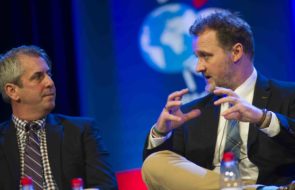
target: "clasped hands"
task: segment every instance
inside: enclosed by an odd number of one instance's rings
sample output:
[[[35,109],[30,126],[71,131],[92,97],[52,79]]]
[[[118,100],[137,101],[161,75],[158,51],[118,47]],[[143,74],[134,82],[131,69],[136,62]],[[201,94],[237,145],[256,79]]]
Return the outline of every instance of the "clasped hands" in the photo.
[[[214,102],[214,105],[218,106],[224,103],[229,103],[231,106],[223,112],[221,114],[225,119],[230,120],[234,119],[243,122],[258,123],[261,119],[263,115],[263,111],[249,103],[240,97],[233,91],[229,89],[220,87],[216,87],[213,92],[214,94],[222,97]],[[183,113],[180,108],[182,104],[181,100],[183,96],[190,91],[187,89],[182,89],[182,90],[174,92],[169,95],[165,106],[161,113],[155,126],[160,133],[167,133],[172,130],[179,127],[185,122],[201,115],[201,109],[194,109],[187,113]]]

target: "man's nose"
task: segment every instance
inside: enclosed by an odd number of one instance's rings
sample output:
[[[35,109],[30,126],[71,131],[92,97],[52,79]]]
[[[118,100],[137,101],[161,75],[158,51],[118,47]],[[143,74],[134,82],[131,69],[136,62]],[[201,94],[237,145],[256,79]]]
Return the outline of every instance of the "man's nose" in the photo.
[[[47,74],[46,73],[45,80],[46,86],[47,86],[51,87],[54,86],[54,82],[51,77],[52,76],[50,76]]]
[[[202,62],[199,58],[196,65],[196,70],[197,72],[201,72],[205,71],[205,65],[203,64],[203,60]]]

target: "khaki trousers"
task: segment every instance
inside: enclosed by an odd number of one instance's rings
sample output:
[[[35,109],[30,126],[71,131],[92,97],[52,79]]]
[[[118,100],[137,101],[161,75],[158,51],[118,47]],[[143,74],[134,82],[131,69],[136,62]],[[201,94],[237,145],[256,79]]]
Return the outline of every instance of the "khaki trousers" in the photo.
[[[142,169],[142,176],[149,190],[216,190],[220,189],[219,182],[220,175],[213,171],[205,169],[193,163],[182,156],[170,151],[166,151],[157,152],[152,154],[144,161]],[[248,190],[253,189],[251,188],[247,188]]]

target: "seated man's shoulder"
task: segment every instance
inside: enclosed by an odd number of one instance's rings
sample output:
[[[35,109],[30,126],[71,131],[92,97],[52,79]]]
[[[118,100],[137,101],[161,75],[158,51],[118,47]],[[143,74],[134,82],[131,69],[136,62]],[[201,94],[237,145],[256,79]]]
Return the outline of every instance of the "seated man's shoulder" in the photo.
[[[295,82],[284,81],[276,80],[273,79],[269,81],[271,81],[271,86],[275,88],[281,89],[285,89],[288,90],[293,89],[294,91],[295,87]]]
[[[295,84],[294,82],[290,82],[275,80],[271,80],[270,84],[271,90],[275,93],[280,94],[282,97],[282,99],[289,97],[295,97]]]
[[[73,116],[66,115],[60,114],[49,114],[47,118],[48,119],[47,121],[51,123],[58,123],[64,126],[65,127],[69,127],[82,128],[91,126],[95,125],[96,122],[94,118],[89,117]]]
[[[2,133],[2,131],[8,128],[11,122],[10,120],[6,120],[8,121],[1,122],[0,125],[0,133]]]
[[[11,120],[5,120],[7,121],[0,122],[0,127],[6,126],[9,125],[10,121]]]
[[[56,113],[54,114],[48,114],[59,119],[64,120],[70,120],[77,121],[81,120],[82,121],[92,121],[95,119],[91,117],[79,116],[73,116],[67,115]]]

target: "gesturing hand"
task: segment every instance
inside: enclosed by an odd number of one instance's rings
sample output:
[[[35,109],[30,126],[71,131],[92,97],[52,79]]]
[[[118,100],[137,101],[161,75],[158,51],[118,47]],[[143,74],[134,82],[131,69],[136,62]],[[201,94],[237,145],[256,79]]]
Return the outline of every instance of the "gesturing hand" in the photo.
[[[218,87],[217,86],[213,92],[213,93],[217,95],[227,95],[214,102],[215,105],[219,105],[223,103],[228,103],[232,105],[232,106],[222,113],[220,114],[223,116],[227,119],[229,120],[233,119],[238,120],[243,122],[258,123],[261,119],[263,114],[262,110],[254,106],[241,98],[233,91],[229,89]]]
[[[167,102],[160,115],[156,124],[156,129],[162,133],[166,133],[178,127],[185,122],[191,119],[200,115],[201,111],[198,109],[192,110],[189,112],[185,114],[180,110],[182,96],[187,93],[188,93],[188,89],[185,89],[171,93],[168,97]]]

